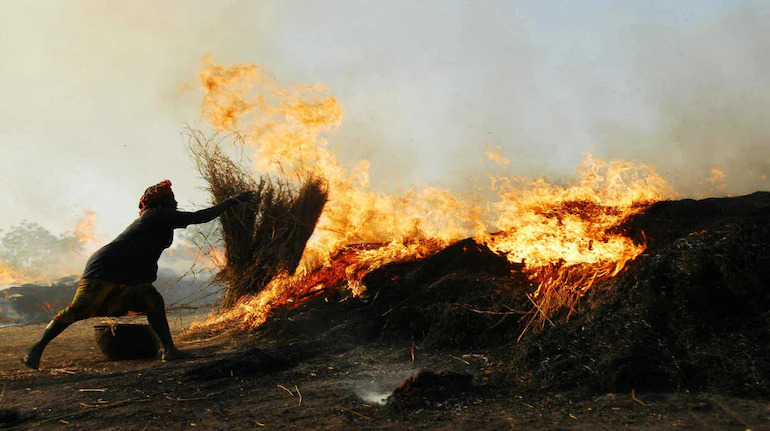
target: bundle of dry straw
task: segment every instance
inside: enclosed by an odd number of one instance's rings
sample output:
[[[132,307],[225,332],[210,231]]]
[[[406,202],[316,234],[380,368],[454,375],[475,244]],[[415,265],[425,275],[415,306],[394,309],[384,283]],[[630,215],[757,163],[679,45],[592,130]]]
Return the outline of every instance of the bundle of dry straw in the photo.
[[[253,198],[248,202],[233,207],[220,216],[226,261],[214,281],[226,284],[222,308],[232,307],[243,295],[259,293],[277,274],[284,272],[293,274],[297,268],[308,240],[312,234],[328,199],[328,188],[325,179],[311,175],[301,178],[298,186],[285,181],[265,176],[256,178],[226,155],[219,146],[223,138],[219,133],[209,137],[198,131],[189,131],[188,147],[201,175],[208,183],[213,202],[217,204],[239,193],[249,191],[253,193]]]

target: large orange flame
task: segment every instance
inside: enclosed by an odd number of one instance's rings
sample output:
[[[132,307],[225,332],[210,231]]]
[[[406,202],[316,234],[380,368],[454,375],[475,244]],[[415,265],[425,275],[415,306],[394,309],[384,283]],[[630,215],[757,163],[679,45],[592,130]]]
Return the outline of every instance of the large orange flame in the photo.
[[[255,65],[218,66],[210,57],[205,57],[200,78],[204,93],[202,112],[216,130],[235,129],[244,139],[242,143],[252,151],[256,170],[292,179],[303,173],[321,174],[329,183],[329,201],[303,257],[303,270],[293,277],[281,277],[275,280],[255,298],[246,298],[230,312],[218,315],[214,321],[241,319],[251,327],[262,323],[270,310],[323,287],[326,283],[317,279],[321,273],[343,280],[354,296],[366,290],[361,281],[363,274],[391,261],[413,258],[435,252],[452,241],[472,236],[514,261],[524,263],[526,272],[541,287],[530,297],[537,308],[555,310],[570,303],[598,281],[614,276],[645,249],[613,230],[626,218],[667,195],[668,185],[652,168],[621,161],[606,162],[588,155],[579,169],[576,182],[563,186],[552,185],[541,179],[528,182],[507,178],[495,178],[494,185],[499,194],[498,201],[484,202],[434,187],[415,189],[401,195],[378,193],[370,187],[367,160],[350,167],[341,164],[328,146],[328,139],[341,124],[342,108],[322,84],[281,88]],[[508,162],[496,151],[488,150],[485,155],[500,166]],[[376,247],[350,248],[352,244],[380,244]]]
[[[547,317],[563,307],[571,309],[577,299],[596,283],[617,275],[626,264],[644,251],[644,246],[617,232],[618,226],[630,216],[641,211],[650,204],[667,197],[669,185],[648,166],[639,166],[623,161],[607,162],[587,155],[578,170],[578,180],[568,186],[553,186],[540,179],[521,187],[503,178],[501,200],[496,203],[498,216],[496,227],[503,232],[485,236],[484,240],[491,249],[506,254],[509,260],[523,263],[528,274],[540,287],[530,296],[542,317]]]

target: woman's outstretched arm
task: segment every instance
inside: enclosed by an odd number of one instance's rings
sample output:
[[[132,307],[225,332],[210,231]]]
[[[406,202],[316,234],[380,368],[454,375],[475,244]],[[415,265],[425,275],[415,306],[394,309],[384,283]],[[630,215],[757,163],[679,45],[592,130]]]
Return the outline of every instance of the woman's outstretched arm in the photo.
[[[208,222],[216,218],[233,205],[247,201],[254,195],[249,192],[245,192],[229,198],[217,205],[201,210],[193,212],[174,211],[171,222],[174,228],[183,228],[191,224],[199,224]]]

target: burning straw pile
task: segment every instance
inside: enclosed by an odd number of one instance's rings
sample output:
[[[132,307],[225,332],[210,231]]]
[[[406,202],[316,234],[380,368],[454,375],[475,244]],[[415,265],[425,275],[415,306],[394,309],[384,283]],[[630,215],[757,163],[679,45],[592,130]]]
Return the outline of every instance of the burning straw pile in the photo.
[[[310,175],[299,181],[299,188],[285,181],[265,176],[257,178],[237,164],[224,153],[219,144],[223,138],[219,135],[208,137],[198,131],[190,131],[188,147],[200,173],[209,185],[214,205],[242,192],[250,192],[254,195],[246,203],[232,207],[220,217],[226,262],[214,281],[226,283],[223,308],[232,307],[243,295],[259,293],[278,273],[295,273],[307,242],[313,232],[328,199],[327,184],[323,178]]]

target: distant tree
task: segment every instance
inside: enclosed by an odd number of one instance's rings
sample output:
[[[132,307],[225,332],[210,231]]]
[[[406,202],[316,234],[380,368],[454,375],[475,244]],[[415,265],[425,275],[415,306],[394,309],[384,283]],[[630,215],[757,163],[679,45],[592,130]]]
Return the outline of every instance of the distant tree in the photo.
[[[35,222],[24,222],[7,230],[0,230],[0,260],[20,270],[47,273],[50,265],[57,265],[70,256],[76,255],[82,251],[82,246],[73,233],[67,233],[56,236]]]

